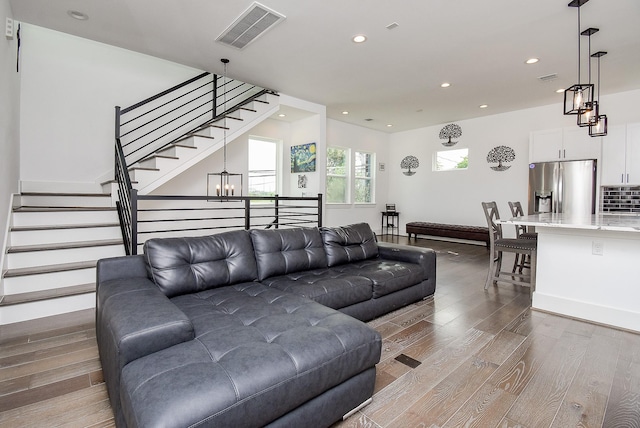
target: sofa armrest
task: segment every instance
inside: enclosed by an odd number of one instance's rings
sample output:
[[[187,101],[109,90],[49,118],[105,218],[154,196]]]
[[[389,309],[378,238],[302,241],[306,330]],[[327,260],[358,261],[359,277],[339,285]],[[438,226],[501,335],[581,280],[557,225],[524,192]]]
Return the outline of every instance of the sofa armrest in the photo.
[[[425,280],[430,279],[435,279],[436,267],[436,253],[433,249],[414,247],[382,242],[378,242],[379,257],[383,259],[399,261],[417,264],[423,268],[425,275]]]
[[[119,406],[119,389],[121,370],[128,363],[144,356],[186,341],[192,340],[195,336],[193,325],[187,316],[165,296],[155,284],[145,276],[126,276],[128,268],[133,268],[129,275],[140,273],[136,268],[136,257],[99,260],[98,265],[96,303],[96,330],[100,359],[112,406]],[[117,271],[107,274],[107,270]]]

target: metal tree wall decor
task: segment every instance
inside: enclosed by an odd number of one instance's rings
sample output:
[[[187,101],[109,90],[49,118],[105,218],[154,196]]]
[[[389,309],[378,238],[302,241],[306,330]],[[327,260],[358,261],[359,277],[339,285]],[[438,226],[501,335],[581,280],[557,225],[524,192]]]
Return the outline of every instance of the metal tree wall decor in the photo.
[[[503,162],[512,162],[516,158],[515,152],[512,148],[505,146],[501,145],[494,148],[490,150],[487,156],[487,163],[498,163],[498,166],[491,166],[491,169],[498,171],[504,171],[510,168],[511,165],[503,165]]]
[[[444,146],[449,147],[455,145],[458,141],[452,141],[452,138],[458,138],[462,135],[462,131],[460,126],[456,124],[449,124],[442,128],[439,134],[439,139],[448,139],[448,141],[442,143]]]
[[[419,161],[417,157],[410,155],[408,156],[407,156],[401,161],[401,165],[400,165],[402,169],[408,169],[408,171],[403,171],[403,175],[411,176],[415,174],[416,172],[411,170],[413,167],[414,169],[419,167]]]

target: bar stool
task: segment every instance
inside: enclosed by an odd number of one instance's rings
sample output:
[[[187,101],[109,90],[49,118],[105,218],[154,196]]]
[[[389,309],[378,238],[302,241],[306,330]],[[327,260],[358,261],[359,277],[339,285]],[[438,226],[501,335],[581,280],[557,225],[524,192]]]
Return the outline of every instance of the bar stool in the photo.
[[[524,268],[530,268],[530,262],[529,257],[521,254],[516,254],[514,260],[514,264],[512,272],[516,272],[517,269],[521,274]],[[519,225],[515,224],[516,238],[521,239],[530,239],[537,240],[537,233],[528,231],[527,227],[523,225]],[[524,215],[522,206],[519,201],[513,202],[509,201],[508,204],[511,211],[512,217],[520,217]]]
[[[483,208],[489,229],[490,239],[490,260],[488,273],[484,289],[488,289],[490,285],[500,281],[518,285],[529,286],[531,295],[533,293],[535,285],[535,270],[536,260],[537,240],[512,238],[503,238],[502,229],[502,225],[498,222],[500,218],[496,202],[482,202]],[[505,252],[530,256],[531,264],[529,274],[501,271],[503,252]]]

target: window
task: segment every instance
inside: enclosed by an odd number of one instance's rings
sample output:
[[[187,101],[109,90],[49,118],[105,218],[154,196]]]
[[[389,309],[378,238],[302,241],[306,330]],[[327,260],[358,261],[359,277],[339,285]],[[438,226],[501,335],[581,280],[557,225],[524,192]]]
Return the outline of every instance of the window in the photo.
[[[261,139],[250,137],[248,147],[249,156],[248,175],[248,196],[274,196],[278,191],[278,161],[278,142],[270,140]]]
[[[373,153],[355,152],[355,203],[373,203],[374,186],[373,173],[374,169],[373,166],[375,161]]]
[[[433,171],[443,171],[467,169],[468,167],[468,149],[463,149],[451,150],[443,151],[439,151],[434,154],[434,158]]]
[[[347,203],[348,193],[348,184],[349,171],[348,164],[349,153],[348,149],[333,147],[327,148],[327,172],[326,199],[327,203]]]

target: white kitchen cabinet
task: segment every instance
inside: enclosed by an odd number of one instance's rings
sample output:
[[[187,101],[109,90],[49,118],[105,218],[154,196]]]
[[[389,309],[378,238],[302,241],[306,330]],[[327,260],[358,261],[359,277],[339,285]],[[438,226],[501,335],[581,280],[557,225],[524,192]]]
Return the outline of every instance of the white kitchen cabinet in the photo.
[[[624,125],[614,126],[609,127],[607,136],[603,138],[602,149],[602,166],[601,185],[640,185],[640,123]]]
[[[601,147],[601,137],[589,137],[587,128],[581,128],[576,126],[571,128],[561,128],[548,130],[532,131],[530,139],[530,148],[529,159],[530,163],[565,160],[600,159]]]

